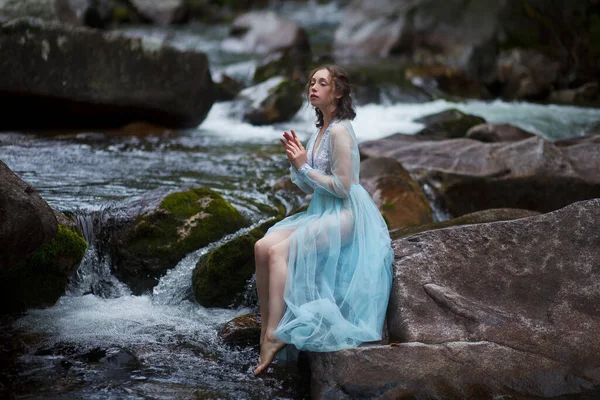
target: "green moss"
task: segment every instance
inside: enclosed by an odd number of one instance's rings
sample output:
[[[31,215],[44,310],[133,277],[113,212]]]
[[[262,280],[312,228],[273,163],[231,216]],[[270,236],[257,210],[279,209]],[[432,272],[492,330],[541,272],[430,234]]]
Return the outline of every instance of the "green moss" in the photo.
[[[194,271],[192,280],[195,297],[200,304],[206,307],[230,307],[238,295],[244,291],[246,283],[252,276],[255,270],[254,255],[254,244],[264,236],[267,230],[281,218],[273,218],[245,234],[219,247],[202,257],[198,262]]]
[[[197,188],[183,192],[173,193],[165,197],[155,212],[138,217],[132,227],[123,232],[119,239],[114,242],[113,249],[118,266],[116,272],[118,277],[130,284],[135,293],[139,293],[155,285],[158,278],[168,269],[172,268],[187,254],[220,239],[226,234],[234,232],[248,224],[242,214],[232,206],[218,193],[209,189]]]
[[[59,224],[55,237],[49,242],[42,246],[22,264],[12,270],[0,272],[0,308],[4,311],[16,311],[34,307],[42,307],[54,304],[64,293],[70,276],[75,270],[83,258],[87,244],[81,235],[64,226]]]

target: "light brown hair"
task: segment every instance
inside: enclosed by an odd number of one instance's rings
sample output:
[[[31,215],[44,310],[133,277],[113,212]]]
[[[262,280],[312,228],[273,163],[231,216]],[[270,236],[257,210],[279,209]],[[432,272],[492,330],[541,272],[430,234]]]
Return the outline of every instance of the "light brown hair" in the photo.
[[[330,75],[330,81],[333,86],[333,90],[334,96],[342,96],[338,98],[334,98],[335,106],[334,114],[333,116],[335,120],[340,120],[347,119],[354,120],[356,113],[351,95],[351,88],[348,73],[337,65],[329,64],[325,64],[314,69],[310,72],[308,81],[305,89],[305,93],[308,99],[310,92],[310,83],[315,73],[320,70],[324,69],[328,71]],[[321,128],[324,124],[324,118],[320,109],[316,107],[315,108],[317,119],[316,127]]]

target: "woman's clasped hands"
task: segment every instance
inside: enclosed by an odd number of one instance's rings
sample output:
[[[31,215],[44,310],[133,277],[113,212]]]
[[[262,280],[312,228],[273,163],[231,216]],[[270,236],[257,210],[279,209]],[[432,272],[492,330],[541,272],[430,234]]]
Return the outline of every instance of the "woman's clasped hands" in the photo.
[[[285,149],[286,155],[291,164],[298,170],[303,164],[307,162],[307,153],[305,149],[295,134],[294,130],[290,130],[290,132],[284,132],[283,136],[280,140],[283,145]]]

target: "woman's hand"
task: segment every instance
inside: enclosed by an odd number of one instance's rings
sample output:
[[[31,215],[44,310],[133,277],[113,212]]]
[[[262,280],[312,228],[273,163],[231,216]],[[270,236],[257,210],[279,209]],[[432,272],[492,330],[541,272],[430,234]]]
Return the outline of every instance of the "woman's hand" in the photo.
[[[298,139],[294,131],[291,129],[290,133],[284,131],[283,137],[285,137],[280,140],[285,149],[286,155],[293,166],[298,170],[303,164],[307,162],[307,154],[305,149],[301,143]]]

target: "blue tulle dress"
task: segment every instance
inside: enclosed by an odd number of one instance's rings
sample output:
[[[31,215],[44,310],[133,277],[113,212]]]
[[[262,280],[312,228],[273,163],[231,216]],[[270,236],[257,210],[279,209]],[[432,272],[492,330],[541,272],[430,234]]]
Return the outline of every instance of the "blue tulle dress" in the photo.
[[[312,135],[307,146],[308,162],[297,170],[292,165],[290,169],[293,182],[305,191],[313,194],[307,211],[290,216],[273,226],[268,233],[281,229],[291,229],[287,276],[284,295],[286,311],[274,334],[285,343],[292,344],[298,349],[319,352],[326,352],[356,347],[365,342],[380,340],[391,287],[393,253],[388,229],[380,213],[368,193],[359,183],[360,158],[356,139],[350,120],[333,121],[324,132],[316,149],[315,144],[319,132]]]

